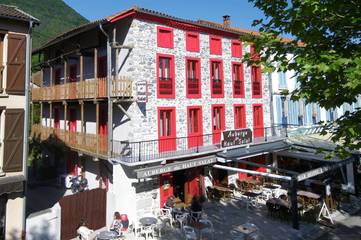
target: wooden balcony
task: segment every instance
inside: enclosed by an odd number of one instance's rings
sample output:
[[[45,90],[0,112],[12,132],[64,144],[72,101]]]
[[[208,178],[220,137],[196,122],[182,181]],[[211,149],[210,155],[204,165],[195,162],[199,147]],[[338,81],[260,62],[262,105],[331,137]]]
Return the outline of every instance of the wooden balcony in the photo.
[[[100,156],[107,156],[107,136],[102,136],[94,134],[74,132],[64,131],[66,130],[60,129],[47,127],[36,124],[32,126],[31,136],[40,140],[41,141],[54,142],[60,145],[65,145],[70,148],[76,150],[93,155]]]
[[[106,78],[100,78],[96,80],[93,79],[75,82],[71,82],[47,87],[33,88],[32,91],[32,101],[48,101],[67,100],[86,99],[90,99],[103,98],[107,97],[107,85]],[[119,98],[132,98],[132,80],[125,77],[120,77],[112,80],[111,96]]]

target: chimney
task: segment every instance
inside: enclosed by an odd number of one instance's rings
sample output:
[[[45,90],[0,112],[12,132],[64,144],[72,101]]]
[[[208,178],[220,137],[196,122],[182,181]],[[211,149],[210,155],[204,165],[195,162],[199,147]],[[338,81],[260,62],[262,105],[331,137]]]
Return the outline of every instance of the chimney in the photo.
[[[224,15],[223,18],[223,25],[227,27],[229,27],[231,22],[230,20],[230,16],[228,15]]]

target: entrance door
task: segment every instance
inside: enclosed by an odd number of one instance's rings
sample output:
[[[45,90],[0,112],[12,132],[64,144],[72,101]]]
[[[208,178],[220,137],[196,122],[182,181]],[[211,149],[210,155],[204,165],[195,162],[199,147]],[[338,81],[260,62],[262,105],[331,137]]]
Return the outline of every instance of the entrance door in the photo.
[[[174,195],[173,188],[173,177],[171,173],[167,173],[160,175],[160,205],[161,209],[164,205],[164,204],[168,198],[169,197]]]
[[[253,107],[253,120],[254,134],[254,138],[261,137],[265,136],[264,135],[263,117],[263,109],[261,104],[254,104]]]
[[[105,56],[103,56],[98,58],[98,80],[98,97],[106,97],[107,95],[107,88],[106,84],[107,74],[107,57]]]
[[[76,87],[77,75],[77,64],[73,64],[71,65],[70,66],[69,81],[71,84],[70,83],[69,94],[69,98],[72,99],[76,99],[77,85]]]
[[[185,173],[187,177],[187,180],[185,184],[185,203],[189,204],[194,196],[200,196],[203,194],[204,184],[204,178],[202,174],[202,168],[194,168],[186,171]]]
[[[224,105],[212,105],[212,126],[213,144],[215,144],[220,143],[221,139],[221,135],[222,131],[225,129],[225,118]]]
[[[203,135],[202,120],[202,108],[200,107],[188,107],[188,148],[191,148],[204,145],[203,144],[203,138],[202,133]]]
[[[168,152],[176,150],[176,127],[175,112],[175,108],[158,108],[158,125],[159,143],[158,145],[160,153],[164,152]]]
[[[214,185],[219,186],[228,186],[228,172],[225,170],[221,169],[217,169],[213,168],[212,170],[214,181]]]
[[[102,105],[100,106],[99,125],[99,135],[98,142],[99,140],[100,153],[104,154],[107,153],[107,145],[108,127],[108,117],[107,113],[108,113],[106,105]]]

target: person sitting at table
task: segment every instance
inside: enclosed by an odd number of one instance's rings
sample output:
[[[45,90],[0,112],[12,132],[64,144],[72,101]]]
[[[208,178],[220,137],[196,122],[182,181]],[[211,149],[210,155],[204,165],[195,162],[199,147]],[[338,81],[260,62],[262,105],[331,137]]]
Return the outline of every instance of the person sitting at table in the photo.
[[[169,196],[164,204],[164,208],[168,209],[172,209],[173,208],[175,203],[174,202],[175,197],[174,196],[170,196],[170,198]]]
[[[121,217],[120,213],[119,212],[115,212],[113,216],[113,221],[111,225],[109,230],[117,233],[117,235],[121,235],[121,230],[123,226],[122,224]]]

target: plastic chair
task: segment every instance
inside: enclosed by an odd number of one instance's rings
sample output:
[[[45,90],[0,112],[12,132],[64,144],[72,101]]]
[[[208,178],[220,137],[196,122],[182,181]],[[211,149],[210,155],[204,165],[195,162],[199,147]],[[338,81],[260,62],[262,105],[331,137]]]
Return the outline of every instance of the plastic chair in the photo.
[[[191,211],[190,216],[190,218],[193,223],[197,223],[201,218],[202,214],[202,211],[196,211],[198,212]]]
[[[172,227],[173,225],[173,218],[171,213],[171,209],[161,208],[160,208],[157,214],[157,216],[162,222],[166,222],[168,221]]]
[[[187,223],[189,215],[188,213],[184,213],[180,215],[176,215],[176,220],[179,224],[181,229],[183,229],[183,227],[185,224],[186,223]]]
[[[141,231],[141,235],[144,235],[145,239],[148,239],[149,236],[152,236],[153,239],[154,235],[154,226],[152,225],[150,226],[144,226]]]
[[[200,223],[205,226],[205,227],[200,230],[200,239],[202,239],[204,235],[209,236],[211,240],[212,238],[213,240],[214,233],[214,229],[213,224],[210,220],[206,219],[200,219],[199,222]]]
[[[183,231],[185,235],[185,239],[188,240],[197,240],[197,235],[194,228],[189,226],[184,226],[183,229]]]

